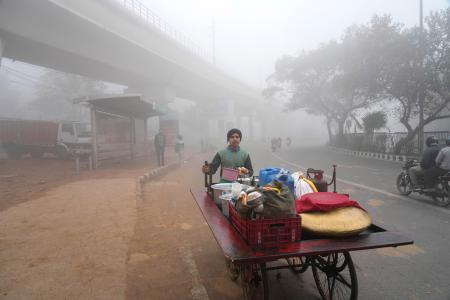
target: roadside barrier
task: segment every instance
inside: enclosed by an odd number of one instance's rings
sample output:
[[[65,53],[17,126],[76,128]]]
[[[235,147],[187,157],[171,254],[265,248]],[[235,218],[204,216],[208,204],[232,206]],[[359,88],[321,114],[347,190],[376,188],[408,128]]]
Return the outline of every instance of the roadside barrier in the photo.
[[[145,173],[137,178],[136,183],[136,197],[139,201],[143,200],[143,185],[150,181],[158,178],[164,175],[169,171],[179,168],[182,165],[178,162],[175,163],[171,163],[167,165],[159,167],[150,171]]]
[[[401,163],[403,163],[410,159],[417,159],[417,157],[408,156],[404,155],[389,154],[385,153],[371,152],[360,151],[350,150],[347,149],[334,147],[330,146],[331,147],[328,147],[337,152],[345,154],[350,155],[369,158],[380,160],[391,161]]]

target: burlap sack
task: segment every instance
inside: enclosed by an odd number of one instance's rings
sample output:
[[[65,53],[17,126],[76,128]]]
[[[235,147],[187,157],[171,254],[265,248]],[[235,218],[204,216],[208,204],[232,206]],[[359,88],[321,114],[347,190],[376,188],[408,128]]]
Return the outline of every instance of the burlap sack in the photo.
[[[368,213],[356,207],[343,207],[327,212],[317,212],[301,213],[302,221],[302,230],[308,233],[321,236],[338,237],[345,237],[359,234],[368,228],[372,224],[371,219]]]

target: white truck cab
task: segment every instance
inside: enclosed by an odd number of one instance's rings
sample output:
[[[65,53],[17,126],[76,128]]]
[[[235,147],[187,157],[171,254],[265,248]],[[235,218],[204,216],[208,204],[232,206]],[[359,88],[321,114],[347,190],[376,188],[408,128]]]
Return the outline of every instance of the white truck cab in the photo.
[[[58,131],[58,143],[60,147],[64,148],[67,154],[81,154],[88,153],[92,151],[92,134],[91,127],[89,123],[76,122],[61,122]]]

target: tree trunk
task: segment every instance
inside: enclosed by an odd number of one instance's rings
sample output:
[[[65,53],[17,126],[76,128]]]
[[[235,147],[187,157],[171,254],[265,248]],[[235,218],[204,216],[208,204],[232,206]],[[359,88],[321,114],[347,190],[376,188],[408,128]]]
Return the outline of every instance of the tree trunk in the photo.
[[[331,119],[328,117],[326,117],[327,128],[329,139],[329,145],[330,145],[334,146],[333,141],[333,137],[331,129]]]
[[[337,141],[336,141],[338,146],[342,146],[345,145],[344,135],[344,131],[345,119],[342,119],[337,121],[338,125],[338,128]]]

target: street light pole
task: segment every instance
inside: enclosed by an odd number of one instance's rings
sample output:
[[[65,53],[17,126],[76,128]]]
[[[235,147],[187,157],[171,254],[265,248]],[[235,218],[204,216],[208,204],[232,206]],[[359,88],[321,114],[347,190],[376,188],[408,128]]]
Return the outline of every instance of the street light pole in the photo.
[[[216,63],[216,30],[215,21],[213,18],[212,23],[212,54],[213,64],[215,67]]]
[[[419,80],[419,91],[418,95],[419,99],[419,121],[418,142],[418,146],[419,154],[423,152],[424,138],[424,112],[423,108],[424,102],[424,87],[425,89],[424,80],[424,72],[423,68],[424,58],[424,41],[423,18],[423,0],[420,0],[420,42],[420,46]]]

